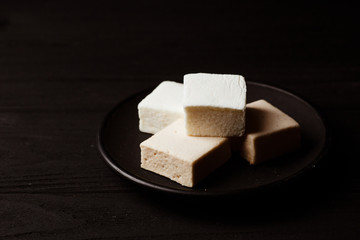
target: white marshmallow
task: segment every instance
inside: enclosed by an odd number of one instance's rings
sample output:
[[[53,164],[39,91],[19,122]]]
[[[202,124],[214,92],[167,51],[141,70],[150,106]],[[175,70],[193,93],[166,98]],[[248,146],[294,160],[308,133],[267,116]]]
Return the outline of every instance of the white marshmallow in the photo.
[[[183,96],[183,84],[175,82],[169,81],[164,81],[160,84],[148,95],[138,104],[139,126],[140,131],[147,133],[155,134],[157,132],[170,124],[179,118],[183,118],[184,114],[182,102]]]
[[[195,74],[188,74],[184,76],[184,97],[183,104],[185,112],[185,119],[187,134],[197,136],[219,136],[223,137],[240,136],[244,133],[245,125],[246,91],[246,84],[244,79],[241,75],[223,74],[216,74],[199,73]]]

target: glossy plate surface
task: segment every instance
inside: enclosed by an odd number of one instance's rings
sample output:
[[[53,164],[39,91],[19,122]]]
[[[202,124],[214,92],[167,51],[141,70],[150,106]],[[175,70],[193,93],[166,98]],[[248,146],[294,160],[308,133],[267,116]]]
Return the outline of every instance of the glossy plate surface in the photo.
[[[224,165],[193,188],[184,187],[166,178],[140,168],[140,143],[152,135],[141,133],[138,129],[138,121],[137,104],[151,91],[143,91],[118,104],[112,111],[107,114],[99,131],[98,142],[99,149],[107,164],[118,173],[129,180],[146,187],[156,190],[179,194],[192,195],[219,195],[236,194],[267,187],[284,182],[297,176],[306,170],[313,167],[322,158],[327,141],[327,134],[322,118],[312,106],[300,98],[284,90],[267,85],[247,81],[247,102],[264,99],[294,118],[301,125],[302,141],[302,148],[298,151],[257,166],[251,166],[239,156],[235,155]]]

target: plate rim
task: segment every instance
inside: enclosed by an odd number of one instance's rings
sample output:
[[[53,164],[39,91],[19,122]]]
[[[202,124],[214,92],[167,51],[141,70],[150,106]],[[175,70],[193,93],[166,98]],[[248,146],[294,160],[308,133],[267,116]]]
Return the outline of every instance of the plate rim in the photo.
[[[146,88],[127,97],[123,100],[119,102],[108,112],[105,115],[98,130],[97,137],[97,142],[98,150],[109,167],[124,179],[136,184],[149,190],[153,190],[161,192],[186,196],[223,196],[236,195],[248,192],[255,192],[281,185],[297,178],[310,170],[315,169],[327,153],[329,148],[329,144],[331,139],[327,125],[322,116],[316,107],[303,98],[287,90],[272,85],[251,81],[246,81],[247,84],[268,88],[291,96],[301,102],[314,111],[314,112],[324,128],[325,134],[324,144],[318,155],[304,167],[298,170],[298,171],[291,175],[276,181],[256,187],[251,187],[239,189],[235,189],[226,191],[207,191],[202,189],[201,191],[190,187],[188,190],[176,189],[159,185],[139,178],[118,166],[107,151],[103,145],[102,139],[103,131],[108,120],[115,111],[122,105],[136,97],[144,92],[153,90],[156,86]]]

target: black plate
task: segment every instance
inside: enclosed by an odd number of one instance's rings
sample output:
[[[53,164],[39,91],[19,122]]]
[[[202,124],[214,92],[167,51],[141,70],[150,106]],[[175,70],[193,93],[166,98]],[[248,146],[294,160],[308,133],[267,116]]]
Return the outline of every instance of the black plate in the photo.
[[[118,104],[105,118],[98,135],[98,144],[100,151],[108,165],[119,174],[136,183],[152,189],[179,194],[192,195],[219,195],[239,193],[261,188],[284,182],[315,166],[317,162],[323,155],[327,139],[326,129],[322,119],[314,108],[304,100],[284,90],[267,85],[247,81],[247,103],[260,99],[264,99],[294,118],[301,125],[302,139],[302,148],[298,152],[292,153],[257,166],[251,166],[239,156],[235,155],[224,165],[193,188],[184,187],[166,178],[140,168],[140,143],[152,135],[141,133],[138,128],[138,120],[137,105],[150,91],[143,91]]]

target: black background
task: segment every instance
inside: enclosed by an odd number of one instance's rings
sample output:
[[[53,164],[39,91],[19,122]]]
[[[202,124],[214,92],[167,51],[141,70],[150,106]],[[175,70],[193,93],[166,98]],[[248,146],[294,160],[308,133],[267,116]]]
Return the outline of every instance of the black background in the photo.
[[[360,156],[359,152],[360,122],[360,75],[359,44],[360,8],[357,2],[324,1],[295,3],[291,1],[240,1],[236,2],[218,1],[142,1],[11,1],[1,0],[0,8],[0,239],[271,239],[360,239]],[[317,169],[281,187],[252,195],[229,198],[184,198],[147,191],[121,178],[108,168],[97,150],[96,135],[105,114],[119,102],[142,90],[156,85],[164,80],[182,81],[182,75],[192,72],[235,73],[244,75],[247,80],[274,85],[295,93],[313,104],[323,115],[333,139],[328,153]]]

